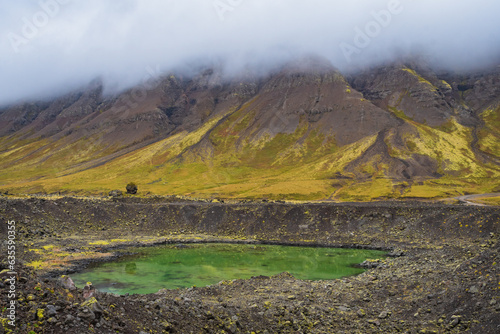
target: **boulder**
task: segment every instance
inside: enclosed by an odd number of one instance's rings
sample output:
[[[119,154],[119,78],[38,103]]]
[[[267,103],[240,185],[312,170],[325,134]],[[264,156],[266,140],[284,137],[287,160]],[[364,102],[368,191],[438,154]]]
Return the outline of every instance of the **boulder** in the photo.
[[[46,307],[47,315],[50,317],[55,316],[57,314],[57,310],[55,306],[53,305],[47,305]]]
[[[123,194],[121,190],[113,190],[111,191],[110,191],[108,195],[112,197],[122,197]]]
[[[69,276],[63,275],[59,278],[58,282],[62,287],[71,291],[76,290],[76,288],[75,284],[72,279]]]
[[[97,295],[97,291],[93,286],[91,282],[87,282],[87,283],[83,290],[83,296],[85,299],[89,299],[94,297]]]

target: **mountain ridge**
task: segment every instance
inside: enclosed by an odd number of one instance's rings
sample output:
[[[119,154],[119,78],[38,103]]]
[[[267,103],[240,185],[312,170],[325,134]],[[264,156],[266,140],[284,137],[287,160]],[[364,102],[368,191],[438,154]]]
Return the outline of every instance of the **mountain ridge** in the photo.
[[[12,193],[61,192],[90,194],[103,193],[132,181],[138,183],[143,193],[184,195],[210,197],[364,200],[419,197],[426,198],[452,197],[465,194],[498,191],[500,123],[500,67],[480,73],[462,74],[438,73],[422,62],[396,62],[345,76],[323,60],[311,58],[293,63],[266,77],[249,76],[226,80],[218,69],[207,69],[192,77],[170,74],[147,87],[136,87],[115,96],[104,96],[101,82],[95,81],[85,89],[48,102],[27,103],[0,109],[0,189]]]

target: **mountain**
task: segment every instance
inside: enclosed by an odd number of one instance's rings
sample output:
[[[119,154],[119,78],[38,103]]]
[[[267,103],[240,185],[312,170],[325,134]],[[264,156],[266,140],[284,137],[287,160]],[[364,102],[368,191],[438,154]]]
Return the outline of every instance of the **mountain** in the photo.
[[[98,79],[83,89],[49,101],[28,102],[0,109],[0,189],[11,193],[60,192],[88,194],[105,193],[112,189],[122,189],[130,181],[137,183],[141,193],[187,195],[199,197],[212,197],[365,200],[393,198],[434,198],[500,191],[500,66],[471,73],[453,73],[436,70],[419,60],[400,61],[344,75],[325,60],[310,57],[298,60],[265,77],[245,73],[227,80],[220,69],[206,69],[193,76],[172,74],[112,96],[103,94],[103,85]]]

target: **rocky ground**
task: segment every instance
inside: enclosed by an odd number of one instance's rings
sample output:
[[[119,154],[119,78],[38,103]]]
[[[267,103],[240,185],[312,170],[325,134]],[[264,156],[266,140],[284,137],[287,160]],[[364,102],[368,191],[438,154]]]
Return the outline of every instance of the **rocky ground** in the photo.
[[[53,200],[1,198],[0,202],[1,232],[2,275],[0,305],[2,322],[0,333],[311,333],[494,333],[500,332],[499,208],[423,203],[404,203],[396,202],[351,204],[313,203],[294,204],[269,202],[215,203],[182,201],[175,198],[121,199],[116,200],[63,198]],[[364,247],[388,250],[389,256],[364,263],[371,269],[360,275],[337,280],[315,282],[298,280],[286,273],[271,277],[257,277],[247,280],[224,281],[212,286],[175,290],[163,290],[151,295],[118,296],[72,287],[66,276],[91,262],[112,258],[117,248],[173,242],[200,242],[207,241],[266,242]],[[16,327],[9,326],[10,284],[7,261],[8,220],[16,222]]]

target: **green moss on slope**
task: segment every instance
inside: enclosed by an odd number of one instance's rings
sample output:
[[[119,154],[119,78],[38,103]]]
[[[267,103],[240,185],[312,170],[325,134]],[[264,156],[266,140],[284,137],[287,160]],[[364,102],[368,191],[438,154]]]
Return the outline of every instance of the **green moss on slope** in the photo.
[[[483,120],[485,125],[478,133],[478,144],[480,149],[485,152],[496,156],[500,156],[500,105],[495,109],[488,109],[480,115]]]
[[[389,178],[389,167],[379,154],[348,173],[346,167],[361,156],[375,143],[376,135],[364,138],[349,145],[338,147],[334,138],[313,129],[304,121],[291,133],[268,134],[258,137],[253,135],[251,128],[255,116],[248,103],[238,110],[231,110],[206,122],[195,131],[178,133],[168,138],[112,160],[105,164],[75,172],[75,162],[84,162],[95,149],[91,148],[72,158],[65,155],[65,150],[51,152],[52,144],[44,141],[33,142],[2,153],[6,168],[0,174],[0,189],[21,192],[45,191],[50,192],[64,191],[85,194],[106,193],[111,189],[122,189],[131,180],[137,180],[140,194],[172,194],[201,197],[259,198],[309,200],[331,199],[350,201],[415,197],[434,198],[455,196],[459,194],[487,192],[499,186],[500,172],[497,166],[484,165],[477,160],[470,146],[472,139],[471,130],[450,119],[444,128],[434,128],[414,122],[402,114],[397,115],[415,128],[414,132],[405,134],[399,146],[390,146],[390,155],[398,159],[409,160],[417,153],[438,162],[442,178],[418,179],[405,183],[402,192],[401,181]],[[498,110],[483,112],[487,131],[480,135],[480,146],[498,155],[498,146],[489,138],[498,134],[492,130],[498,127]],[[58,166],[47,156],[48,152],[60,161]],[[38,149],[31,160],[25,156],[33,149]],[[363,175],[363,179],[356,179],[356,175]],[[20,161],[16,167],[13,161]]]

